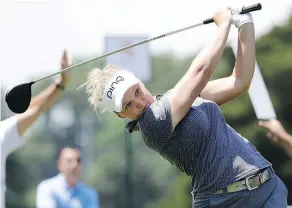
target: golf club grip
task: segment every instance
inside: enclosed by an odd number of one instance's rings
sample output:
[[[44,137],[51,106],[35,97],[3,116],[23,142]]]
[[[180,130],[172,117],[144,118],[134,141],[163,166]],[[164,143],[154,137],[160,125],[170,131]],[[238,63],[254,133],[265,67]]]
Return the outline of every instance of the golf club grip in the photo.
[[[262,9],[262,5],[260,3],[256,3],[258,4],[254,4],[249,6],[244,6],[241,11],[240,14],[242,14],[251,12],[255,11],[260,10]]]
[[[259,3],[251,5],[250,6],[246,6],[242,7],[241,11],[238,13],[242,14],[251,12],[255,11],[260,10],[262,9],[262,5]],[[205,20],[204,19],[203,24],[207,24],[212,23],[214,22],[213,18],[210,18]]]

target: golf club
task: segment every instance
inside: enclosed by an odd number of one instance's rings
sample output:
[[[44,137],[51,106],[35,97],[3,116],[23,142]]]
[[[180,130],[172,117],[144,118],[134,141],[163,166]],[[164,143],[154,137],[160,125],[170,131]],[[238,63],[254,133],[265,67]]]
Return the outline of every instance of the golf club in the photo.
[[[153,41],[158,39],[190,29],[206,24],[212,23],[214,22],[213,18],[209,18],[199,23],[186,27],[173,31],[167,32],[167,33],[138,42],[121,48],[94,58],[88,60],[75,65],[73,65],[65,69],[49,75],[34,81],[27,83],[21,84],[16,86],[6,93],[5,100],[10,110],[15,113],[21,113],[25,112],[28,108],[30,104],[31,100],[31,86],[35,83],[48,78],[64,72],[95,60],[100,59],[105,57],[133,47]],[[259,3],[248,6],[241,7],[240,14],[248,13],[254,11],[261,10],[263,6]]]

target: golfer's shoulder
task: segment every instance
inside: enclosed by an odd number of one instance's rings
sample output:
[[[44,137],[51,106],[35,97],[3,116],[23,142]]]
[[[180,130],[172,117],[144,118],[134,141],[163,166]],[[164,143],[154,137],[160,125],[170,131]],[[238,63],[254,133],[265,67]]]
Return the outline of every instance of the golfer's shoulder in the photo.
[[[158,139],[156,138],[166,137],[165,133],[168,137],[172,131],[172,122],[169,102],[166,96],[162,95],[161,97],[157,98],[157,100],[148,107],[147,108],[144,114],[138,123],[139,123],[139,129],[143,136],[144,137],[148,139],[153,138]]]
[[[157,100],[148,107],[145,112],[143,118],[139,122],[139,129],[143,141],[147,146],[158,152],[162,152],[165,145],[172,136],[173,129],[172,127],[172,123],[169,104],[167,98],[163,95]]]
[[[140,122],[153,122],[162,120],[166,120],[170,115],[171,109],[169,101],[166,95],[158,95],[157,94],[156,99],[152,104],[147,107],[144,114],[140,120],[142,121]]]

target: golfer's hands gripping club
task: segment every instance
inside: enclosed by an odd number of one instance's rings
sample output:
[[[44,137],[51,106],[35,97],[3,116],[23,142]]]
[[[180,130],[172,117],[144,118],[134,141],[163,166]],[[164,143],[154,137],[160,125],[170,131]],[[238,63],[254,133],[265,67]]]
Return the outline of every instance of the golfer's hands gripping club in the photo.
[[[260,10],[262,9],[262,5],[259,3],[251,5],[248,6],[245,6],[240,9],[232,9],[232,13],[235,15],[248,13]],[[208,18],[203,21],[203,24],[207,24],[215,22],[213,18]],[[240,28],[240,24],[238,23],[237,26],[238,24]],[[238,21],[233,22],[235,23],[238,22]],[[241,22],[240,20],[239,23],[240,21]]]
[[[240,29],[242,25],[249,23],[253,23],[253,19],[251,14],[249,13],[242,14],[238,13],[241,11],[234,9],[232,11],[232,23],[236,28]]]
[[[231,9],[227,8],[223,9],[221,9],[216,12],[212,18],[218,27],[223,26],[223,25],[226,26],[230,26],[232,23],[232,14]]]

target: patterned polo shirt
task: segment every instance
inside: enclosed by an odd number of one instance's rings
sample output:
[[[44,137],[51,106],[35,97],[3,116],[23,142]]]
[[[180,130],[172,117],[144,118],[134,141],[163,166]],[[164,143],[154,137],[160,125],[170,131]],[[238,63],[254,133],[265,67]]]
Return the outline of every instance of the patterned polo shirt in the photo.
[[[145,112],[139,120],[128,123],[127,128],[131,131],[138,130],[142,137],[144,143],[182,171],[191,177],[194,195],[212,193],[224,188],[233,183],[271,165],[256,149],[251,143],[239,134],[231,127],[227,124],[219,106],[214,102],[198,98],[187,114],[177,125],[174,130],[172,126],[171,107],[167,95],[163,95],[147,108]]]

